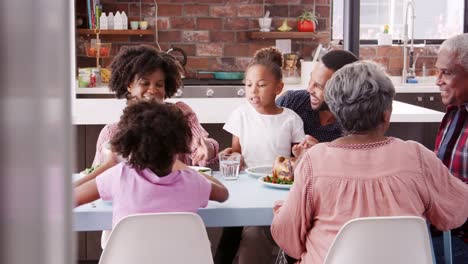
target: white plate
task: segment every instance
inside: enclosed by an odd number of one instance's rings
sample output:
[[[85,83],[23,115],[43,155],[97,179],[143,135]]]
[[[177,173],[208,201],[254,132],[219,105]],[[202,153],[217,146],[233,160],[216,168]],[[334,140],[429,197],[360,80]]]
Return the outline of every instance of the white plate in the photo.
[[[272,175],[272,166],[259,166],[255,167],[252,167],[245,170],[249,175],[255,177],[255,178],[268,176],[271,175]]]
[[[209,175],[212,175],[212,169],[207,167],[197,166],[187,166],[190,168],[196,171],[203,170],[209,170],[205,172],[203,172]]]
[[[267,176],[262,177],[258,178],[258,181],[262,184],[266,186],[280,189],[290,189],[292,187],[292,183],[291,185],[283,184],[278,184],[266,182],[263,179]]]

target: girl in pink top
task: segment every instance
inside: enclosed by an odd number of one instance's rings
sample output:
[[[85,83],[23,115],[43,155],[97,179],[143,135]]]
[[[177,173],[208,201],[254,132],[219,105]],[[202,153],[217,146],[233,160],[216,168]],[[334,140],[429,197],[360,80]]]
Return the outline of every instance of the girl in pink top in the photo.
[[[161,52],[150,46],[141,45],[122,48],[115,58],[110,66],[112,73],[109,84],[109,88],[114,92],[117,98],[123,98],[127,99],[127,103],[140,100],[154,100],[163,103],[166,98],[170,98],[182,85],[181,74],[182,69],[174,57],[164,52]],[[190,165],[198,165],[203,166],[217,162],[217,155],[219,151],[219,146],[217,141],[211,138],[207,138],[208,134],[200,124],[196,115],[188,105],[182,102],[176,102],[175,104],[184,114],[192,133],[193,140],[188,142],[189,152],[179,155],[178,159],[184,163]],[[102,172],[118,163],[120,159],[106,148],[111,139],[117,132],[117,123],[105,125],[100,134],[97,141],[95,158],[92,166],[100,165],[96,170],[76,182],[74,186],[78,186],[89,180],[93,179]]]
[[[155,101],[141,101],[130,105],[125,109],[118,126],[118,131],[111,140],[112,151],[119,154],[126,160],[107,170],[96,178],[85,183],[75,189],[75,200],[77,206],[93,201],[99,198],[113,201],[113,227],[123,218],[131,214],[163,212],[196,212],[201,207],[205,207],[210,199],[223,203],[228,197],[228,191],[222,184],[213,177],[201,174],[186,167],[181,170],[172,170],[178,154],[189,152],[188,143],[191,139],[191,131],[182,112],[176,106],[161,104]]]
[[[332,142],[318,144],[309,149],[301,158],[294,172],[295,181],[286,201],[277,202],[274,207],[274,219],[271,227],[272,235],[279,246],[290,256],[298,260],[298,263],[322,263],[336,234],[345,223],[354,218],[376,216],[419,216],[427,218],[432,224],[443,230],[448,230],[462,225],[468,216],[468,186],[458,179],[451,176],[448,170],[434,154],[419,143],[386,137],[385,133],[389,126],[392,109],[392,102],[395,92],[392,82],[376,65],[368,62],[356,62],[337,71],[325,86],[325,99],[330,109],[341,124],[347,135]]]

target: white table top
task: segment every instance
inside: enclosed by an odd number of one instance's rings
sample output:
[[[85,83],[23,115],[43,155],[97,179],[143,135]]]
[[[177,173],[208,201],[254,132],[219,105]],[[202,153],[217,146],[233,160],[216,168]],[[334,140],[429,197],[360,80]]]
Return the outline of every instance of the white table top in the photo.
[[[251,226],[270,225],[272,221],[273,215],[272,208],[275,201],[280,200],[285,200],[289,191],[282,189],[278,189],[264,186],[255,179],[245,173],[241,173],[238,180],[234,181],[227,181],[223,180],[218,172],[214,172],[215,177],[221,181],[228,189],[230,194],[227,202],[221,203],[210,201],[207,207],[199,210],[200,215],[207,227],[234,226]],[[74,210],[74,231],[90,231],[109,230],[112,226],[112,203],[99,200],[91,204],[87,204],[79,207]]]

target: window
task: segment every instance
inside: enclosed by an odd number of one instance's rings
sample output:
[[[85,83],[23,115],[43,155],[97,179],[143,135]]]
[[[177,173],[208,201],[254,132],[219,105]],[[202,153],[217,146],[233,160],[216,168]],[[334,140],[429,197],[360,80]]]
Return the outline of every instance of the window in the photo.
[[[452,0],[448,1],[434,0],[414,0],[415,7],[414,38],[422,40],[433,39],[431,40],[444,39],[457,34],[463,33],[464,24],[465,0]],[[360,19],[360,40],[373,40],[377,39],[377,34],[383,31],[384,25],[388,24],[390,27],[390,33],[393,39],[400,40],[402,39],[406,7],[408,0],[361,0]],[[332,38],[335,40],[343,40],[343,12],[344,8],[343,4],[344,0],[333,0],[333,17]],[[410,18],[411,14],[408,14],[409,34],[411,37],[411,22]]]

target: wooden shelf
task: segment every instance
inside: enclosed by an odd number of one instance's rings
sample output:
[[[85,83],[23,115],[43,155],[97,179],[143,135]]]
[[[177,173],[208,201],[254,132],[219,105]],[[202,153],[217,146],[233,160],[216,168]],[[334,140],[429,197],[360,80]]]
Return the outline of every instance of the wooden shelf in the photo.
[[[155,31],[151,29],[146,29],[148,30],[101,30],[100,33],[102,35],[150,35],[154,35]],[[83,35],[94,35],[96,34],[94,29],[77,29],[78,34]]]
[[[327,32],[296,32],[298,31],[281,32],[277,31],[273,32],[259,32],[251,31],[253,32],[248,32],[248,37],[251,39],[317,39],[325,37],[330,33]]]

